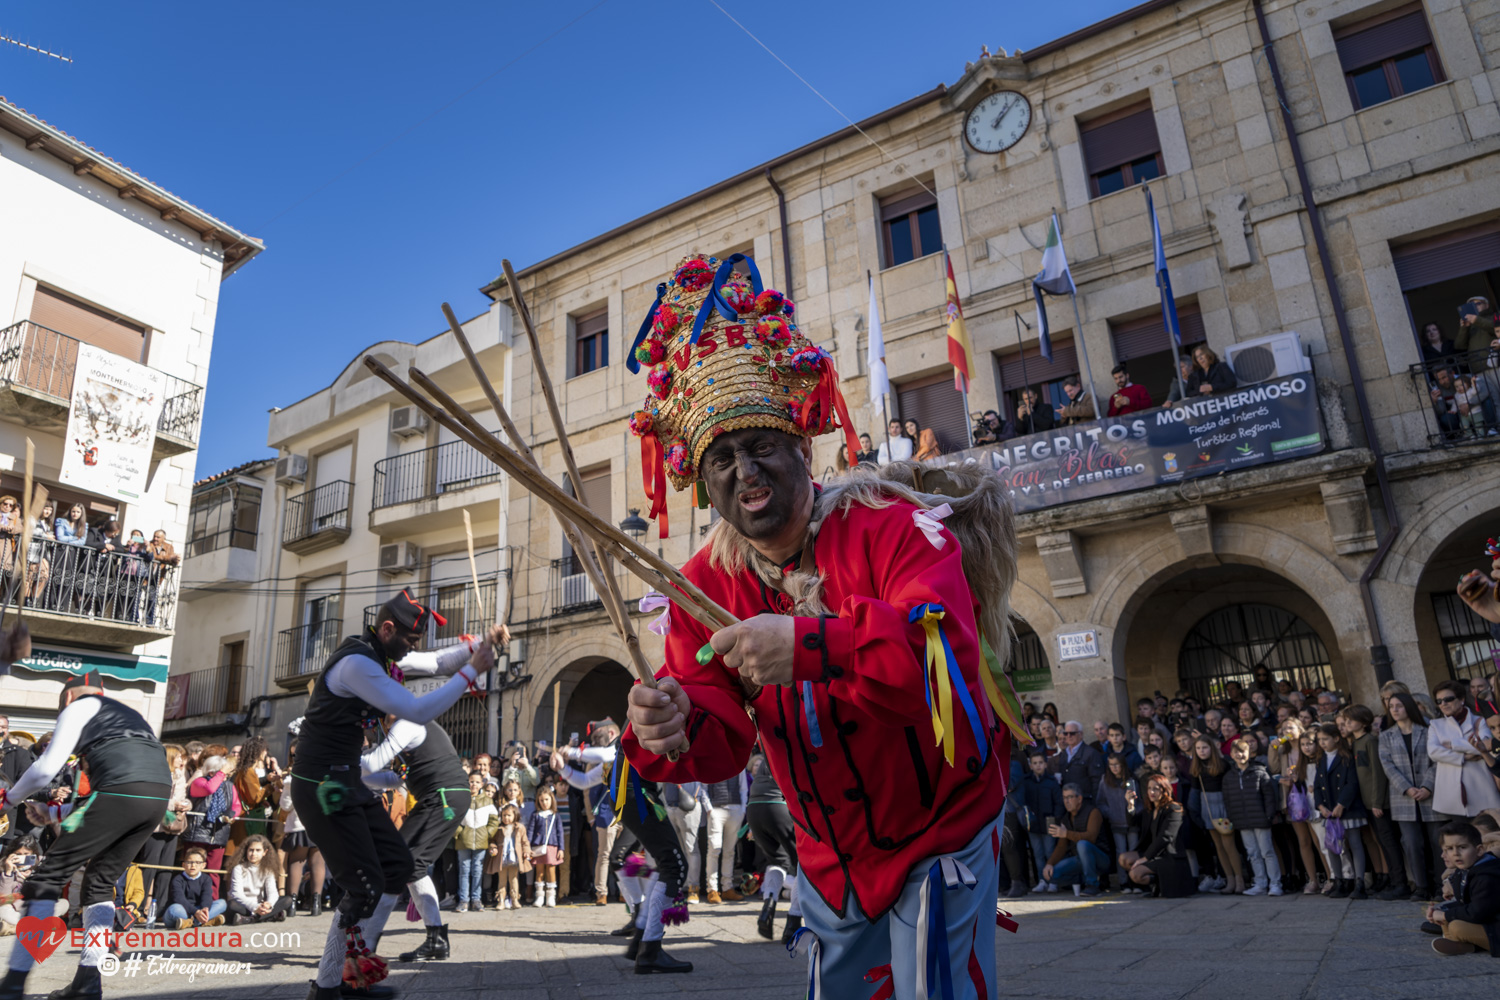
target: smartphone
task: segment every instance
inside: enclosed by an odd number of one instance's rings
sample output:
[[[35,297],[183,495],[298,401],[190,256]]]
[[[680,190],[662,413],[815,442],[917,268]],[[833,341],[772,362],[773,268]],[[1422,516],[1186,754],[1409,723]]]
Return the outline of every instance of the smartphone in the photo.
[[[578,747],[580,744],[580,734],[576,731],[571,734],[569,742],[569,746],[574,747]]]
[[[1049,816],[1044,817],[1044,827],[1049,828],[1052,826],[1057,825],[1056,822],[1055,817],[1049,815]]]
[[[1461,317],[1477,317],[1479,313],[1478,307],[1471,303],[1464,303],[1458,307],[1458,311]]]

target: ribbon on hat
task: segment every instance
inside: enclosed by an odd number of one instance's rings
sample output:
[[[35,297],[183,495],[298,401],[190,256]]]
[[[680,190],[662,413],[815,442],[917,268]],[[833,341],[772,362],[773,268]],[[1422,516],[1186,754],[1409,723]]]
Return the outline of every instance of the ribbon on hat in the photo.
[[[806,1000],[822,1000],[823,994],[821,983],[821,943],[816,934],[804,926],[796,931],[786,946],[790,957],[795,958],[800,944],[805,935],[808,940],[808,951],[809,967]]]
[[[640,364],[636,357],[636,350],[650,334],[656,315],[667,288],[667,283],[658,283],[655,299],[648,311],[636,337],[626,355],[626,363],[628,371],[632,374],[639,374]]]
[[[654,430],[641,435],[643,484],[646,497],[652,502],[647,518],[657,520],[661,539],[668,537],[667,504],[667,485],[664,452]]]
[[[670,632],[670,599],[663,594],[654,590],[648,590],[638,603],[638,610],[642,613],[647,613],[661,609],[665,609],[660,616],[653,620],[648,626],[648,630],[659,636],[665,637]]]
[[[717,270],[709,292],[699,309],[694,322],[690,343],[696,345],[711,310],[715,310],[727,320],[736,321],[739,317],[738,311],[724,300],[720,291],[724,282],[732,272],[735,264],[742,261],[746,264],[751,281],[753,295],[758,296],[763,290],[763,283],[757,267],[753,259],[741,253],[736,253],[723,260]]]
[[[912,518],[916,527],[923,532],[927,539],[936,549],[940,550],[945,546],[947,539],[943,536],[941,520],[952,514],[951,504],[944,503],[929,510],[919,510],[913,511]]]
[[[831,357],[825,353],[819,363],[820,376],[816,385],[803,401],[797,415],[797,424],[811,434],[818,434],[830,411],[837,415],[830,423],[844,430],[851,460],[860,449],[858,438],[854,431],[846,402],[838,386],[840,379]],[[816,427],[813,419],[816,414]]]
[[[944,856],[933,863],[921,885],[916,947],[916,997],[920,1000],[930,1000],[934,985],[940,985],[942,1000],[954,1000],[951,960],[948,948],[948,934],[943,902],[943,889],[955,889],[961,886],[972,891],[978,879],[969,868],[956,858]]]
[[[946,613],[942,605],[926,603],[915,606],[909,614],[909,622],[921,624],[926,634],[924,677],[926,700],[932,716],[935,744],[942,745],[945,760],[950,767],[954,765],[956,732],[952,704],[955,691],[969,721],[982,766],[987,760],[989,747],[984,725],[975,706],[946,636],[941,627],[941,621]],[[934,700],[934,688],[938,696]]]

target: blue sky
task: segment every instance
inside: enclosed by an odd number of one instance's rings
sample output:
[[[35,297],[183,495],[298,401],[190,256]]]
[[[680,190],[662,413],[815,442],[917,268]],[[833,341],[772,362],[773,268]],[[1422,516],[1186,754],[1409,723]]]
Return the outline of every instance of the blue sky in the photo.
[[[845,125],[844,121],[705,0],[554,0],[548,3],[137,3],[128,10],[91,1],[6,6],[0,32],[73,57],[71,65],[0,44],[0,94],[267,244],[268,250],[223,283],[198,469],[200,477],[266,453],[266,410],[322,389],[363,346],[384,339],[421,340],[441,330],[440,301],[467,317],[485,308],[479,288],[499,273],[502,255],[522,267]],[[984,44],[1027,49],[1125,9],[1129,0],[1089,0],[1053,5],[950,0],[937,4],[831,0],[718,1],[856,121],[958,77]]]

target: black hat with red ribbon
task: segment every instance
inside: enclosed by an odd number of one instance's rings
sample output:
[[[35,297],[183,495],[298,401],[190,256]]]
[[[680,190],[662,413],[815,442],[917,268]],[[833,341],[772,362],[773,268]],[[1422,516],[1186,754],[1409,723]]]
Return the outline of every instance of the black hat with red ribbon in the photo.
[[[104,688],[102,674],[97,670],[87,670],[82,673],[71,676],[63,685],[64,690],[79,688]]]
[[[439,626],[446,626],[448,620],[434,610],[415,601],[407,590],[403,589],[399,594],[389,600],[382,608],[378,621],[390,620],[408,632],[424,632],[430,622],[435,622]]]

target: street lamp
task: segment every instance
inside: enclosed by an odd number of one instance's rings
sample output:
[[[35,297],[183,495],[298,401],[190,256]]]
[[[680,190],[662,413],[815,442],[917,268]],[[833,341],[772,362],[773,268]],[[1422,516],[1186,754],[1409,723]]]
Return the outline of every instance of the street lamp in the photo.
[[[639,516],[639,508],[630,508],[628,517],[619,523],[619,528],[633,540],[639,542],[645,535],[649,527],[648,521]]]

